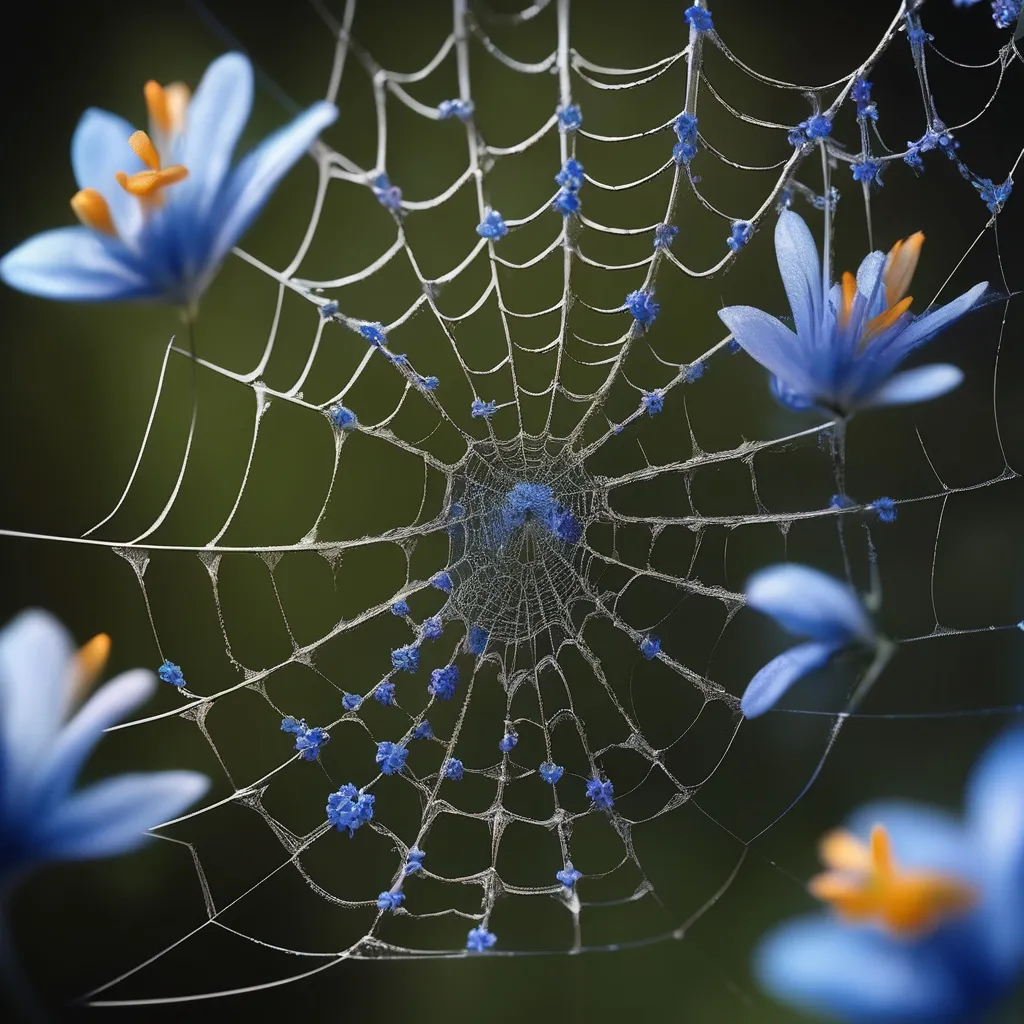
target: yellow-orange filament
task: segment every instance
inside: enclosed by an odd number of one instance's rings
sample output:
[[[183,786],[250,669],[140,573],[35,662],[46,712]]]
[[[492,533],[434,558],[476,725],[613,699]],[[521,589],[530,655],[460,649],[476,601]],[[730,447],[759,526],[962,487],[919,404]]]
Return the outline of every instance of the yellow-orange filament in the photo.
[[[144,93],[152,130],[167,135],[180,131],[183,127],[191,91],[182,83],[173,83],[164,88],[152,79],[145,84]]]
[[[70,201],[72,209],[82,224],[92,229],[111,236],[116,237],[117,233],[107,201],[96,189],[86,188],[76,193]]]
[[[118,183],[128,192],[150,203],[157,202],[162,198],[159,194],[161,189],[178,182],[188,176],[188,170],[182,165],[173,165],[166,168],[162,167],[158,151],[147,134],[142,131],[137,131],[129,137],[129,144],[136,154],[150,169],[129,175],[124,172],[117,172],[115,176]]]
[[[908,310],[913,300],[913,296],[906,296],[894,305],[869,321],[866,325],[861,339],[861,343],[866,343],[876,336],[882,333],[894,324],[904,312]]]
[[[111,647],[111,639],[107,634],[103,633],[97,635],[80,648],[74,659],[72,693],[73,702],[81,700],[102,674],[108,660]]]
[[[947,917],[964,912],[975,904],[977,896],[973,888],[961,879],[938,872],[919,870],[901,870],[894,860],[889,835],[883,826],[877,824],[872,831],[869,846],[843,830],[830,833],[821,843],[820,854],[829,870],[811,880],[809,887],[814,897],[831,904],[841,917],[853,921],[877,921],[896,934],[910,937],[931,932]]]
[[[848,271],[843,273],[842,278],[842,304],[839,316],[839,323],[843,328],[847,327],[850,321],[853,303],[857,290],[856,278]]]
[[[904,240],[898,241],[889,252],[883,276],[883,280],[886,290],[886,305],[891,308],[906,295],[915,272],[925,238],[923,232],[917,232]]]

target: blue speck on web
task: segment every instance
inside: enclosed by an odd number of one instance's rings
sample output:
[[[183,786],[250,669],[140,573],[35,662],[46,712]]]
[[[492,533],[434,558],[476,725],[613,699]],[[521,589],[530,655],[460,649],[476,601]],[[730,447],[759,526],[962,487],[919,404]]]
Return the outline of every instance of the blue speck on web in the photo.
[[[872,503],[874,508],[877,513],[879,521],[885,524],[893,523],[896,520],[898,512],[896,502],[891,497],[883,496],[878,498]]]
[[[482,418],[487,419],[497,411],[497,405],[495,401],[484,401],[480,399],[476,399],[472,402],[471,409],[471,416],[474,418]]]
[[[459,759],[455,758],[450,758],[445,762],[443,770],[445,777],[454,781],[458,781],[463,778],[464,770],[463,762]]]
[[[1009,177],[1002,183],[996,184],[989,178],[980,178],[972,182],[980,197],[991,213],[998,214],[1010,197],[1013,186],[1013,179]]]
[[[421,388],[426,391],[433,391],[437,389],[440,382],[438,377],[431,375],[426,376],[421,376],[418,378],[418,382]]]
[[[544,762],[539,767],[538,772],[542,780],[553,785],[557,783],[561,778],[564,772],[564,768],[552,762]]]
[[[706,369],[706,364],[699,360],[688,365],[683,373],[683,381],[686,383],[693,383],[700,379],[704,374]]]
[[[570,104],[558,109],[558,122],[560,130],[568,132],[577,130],[582,126],[583,120],[580,106],[577,104]]]
[[[582,206],[579,197],[576,192],[566,188],[561,188],[557,194],[552,204],[552,209],[564,216],[569,216],[578,212]]]
[[[469,653],[476,655],[483,654],[487,644],[489,637],[488,631],[479,626],[474,626],[470,628],[467,637],[467,649]]]
[[[391,184],[387,174],[380,174],[373,183],[373,190],[380,204],[387,209],[393,212],[400,212],[402,197],[402,190],[397,186]]]
[[[664,394],[660,391],[646,392],[642,395],[641,406],[651,418],[658,414],[663,410],[664,402]]]
[[[405,895],[401,892],[383,891],[378,897],[377,902],[377,906],[380,910],[387,911],[395,911],[401,906],[405,899]]]
[[[673,147],[673,159],[677,165],[687,165],[698,153],[698,119],[696,115],[685,111],[675,120],[674,129],[679,140]]]
[[[735,354],[742,351],[742,347],[738,341],[735,338],[731,339],[726,347],[727,351],[731,354]]]
[[[713,30],[713,21],[711,12],[695,4],[684,10],[684,16],[685,20],[693,29],[699,33],[705,33]]]
[[[412,874],[421,869],[423,860],[425,857],[425,852],[414,846],[408,850],[407,861],[405,867],[405,874]]]
[[[340,430],[350,430],[355,429],[358,425],[356,414],[346,407],[342,405],[336,405],[330,411],[330,417],[333,424]]]
[[[450,577],[447,572],[441,571],[430,578],[430,583],[434,588],[446,593],[451,593],[452,587],[452,582]]]
[[[639,645],[640,650],[646,660],[652,660],[660,653],[661,647],[661,643],[660,638],[654,635],[648,635],[642,639]]]
[[[180,667],[169,660],[165,660],[162,665],[158,668],[157,673],[161,680],[178,688],[183,688],[186,684],[186,680]]]
[[[420,652],[418,646],[414,645],[407,645],[396,649],[391,652],[391,661],[393,668],[399,671],[414,672],[418,669]]]
[[[449,99],[441,102],[437,107],[438,118],[442,120],[456,118],[465,122],[473,115],[475,108],[473,100]]]
[[[457,666],[451,665],[441,669],[432,670],[428,691],[440,700],[450,700],[454,694],[459,680],[459,672]]]
[[[733,252],[737,252],[747,244],[752,236],[753,232],[753,226],[749,221],[737,220],[732,223],[731,228],[731,233],[727,241],[728,248]]]
[[[583,535],[583,526],[571,511],[559,506],[553,514],[551,524],[552,532],[560,539],[571,544],[577,543]]]
[[[395,690],[395,684],[390,682],[381,682],[375,689],[373,693],[374,699],[379,703],[385,706],[390,706],[394,704]]]
[[[470,930],[467,936],[466,947],[469,950],[475,952],[483,952],[493,947],[496,943],[497,939],[496,935],[492,933],[482,926]]]
[[[360,324],[359,331],[361,336],[375,346],[379,347],[386,344],[386,334],[382,324],[378,322]]]
[[[492,209],[487,209],[483,219],[476,229],[477,233],[484,238],[493,241],[499,240],[507,235],[508,228],[500,212]]]
[[[339,306],[337,302],[333,300],[329,300],[319,306],[319,314],[322,319],[328,320],[335,316],[339,310]]]
[[[296,738],[294,749],[300,753],[301,760],[313,761],[318,758],[321,748],[330,741],[330,735],[321,727],[310,728],[306,727],[304,721],[300,722],[301,727],[296,733]]]
[[[375,761],[384,775],[391,775],[401,771],[405,764],[408,756],[408,749],[390,741],[382,741],[378,745]]]
[[[329,795],[326,810],[329,823],[341,831],[348,830],[350,839],[359,827],[373,818],[375,798],[373,794],[360,793],[352,783],[341,786],[336,792]]]
[[[421,634],[422,638],[432,640],[439,638],[443,632],[443,625],[439,616],[431,616],[424,621],[421,628]]]
[[[635,290],[627,295],[624,304],[625,308],[633,317],[636,323],[646,328],[653,324],[660,310],[660,304],[653,300],[653,296],[642,290]]]
[[[584,184],[584,166],[574,158],[569,158],[564,164],[554,179],[561,187],[571,192],[577,192]]]
[[[612,782],[595,777],[587,781],[586,788],[586,794],[591,800],[596,808],[603,810],[610,810],[614,804],[613,796],[614,788]]]
[[[656,226],[654,234],[654,248],[666,248],[670,247],[680,231],[677,226],[665,223],[662,223]]]
[[[342,701],[343,708],[347,711],[352,711],[356,710],[361,706],[363,698],[358,694],[345,692]]]
[[[417,740],[424,739],[432,739],[434,736],[431,725],[428,720],[425,719],[417,725],[412,734],[412,738]]]
[[[854,500],[847,495],[833,494],[830,500],[829,508],[844,509],[851,507],[856,504]]]
[[[571,861],[567,861],[564,869],[560,870],[556,874],[556,879],[565,887],[569,889],[573,888],[575,884],[583,875],[581,872],[574,868]]]
[[[878,186],[882,186],[881,175],[882,165],[877,161],[866,159],[851,164],[851,170],[855,181],[866,183],[873,183]]]
[[[518,744],[518,736],[514,733],[507,732],[499,742],[498,746],[501,751],[506,753],[511,751]]]
[[[391,613],[396,616],[401,617],[407,616],[410,612],[410,608],[407,602],[403,599],[399,599],[391,605]]]

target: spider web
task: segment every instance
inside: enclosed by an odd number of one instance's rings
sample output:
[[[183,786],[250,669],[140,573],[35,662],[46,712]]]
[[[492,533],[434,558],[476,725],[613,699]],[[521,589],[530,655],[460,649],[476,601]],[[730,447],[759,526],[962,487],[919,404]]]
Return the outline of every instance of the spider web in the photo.
[[[333,51],[324,94],[343,110],[337,135],[316,145],[317,190],[292,258],[275,267],[241,248],[224,276],[244,275],[246,294],[273,295],[266,334],[254,358],[217,359],[217,349],[241,351],[226,322],[167,342],[137,457],[112,511],[80,537],[1,532],[108,549],[128,564],[140,588],[159,658],[181,663],[186,680],[177,704],[117,731],[199,735],[221,790],[204,806],[158,831],[192,858],[206,913],[195,927],[88,995],[93,1006],[177,1001],[270,988],[361,958],[463,957],[470,927],[497,935],[491,955],[621,949],[683,936],[734,885],[755,842],[807,794],[846,723],[856,718],[988,715],[1016,709],[1016,695],[993,684],[969,705],[961,688],[921,703],[911,686],[917,649],[1017,630],[1008,616],[951,628],[939,611],[941,529],[963,498],[1014,484],[996,405],[999,351],[1013,298],[998,245],[1000,218],[979,202],[961,258],[933,273],[945,300],[974,283],[980,254],[1002,301],[979,315],[992,372],[968,374],[974,400],[992,384],[988,425],[968,463],[983,475],[951,484],[905,411],[889,436],[856,422],[847,460],[834,423],[763,410],[763,372],[731,347],[714,310],[775,275],[769,238],[777,209],[792,204],[852,263],[869,244],[886,249],[897,234],[878,213],[895,181],[915,178],[894,138],[949,134],[964,145],[948,163],[931,153],[914,212],[928,226],[932,204],[985,185],[969,168],[973,125],[1012,124],[1021,53],[1003,35],[984,61],[956,61],[935,40],[907,43],[922,15],[896,6],[855,67],[811,86],[764,75],[730,50],[727,11],[704,36],[674,13],[656,42],[670,51],[632,68],[591,61],[572,42],[589,9],[555,0],[505,15],[457,0],[428,60],[411,73],[389,70],[360,42],[358,0],[312,8]],[[845,574],[880,602],[879,564],[906,564],[918,590],[887,625],[909,625],[872,663],[839,664],[758,728],[797,718],[807,727],[785,763],[741,718],[737,694],[779,639],[740,612],[745,573],[788,555]],[[255,975],[211,991],[152,992],[145,971],[169,956],[186,965],[231,941],[253,947]],[[858,122],[850,93],[855,81],[887,66],[910,75],[921,101],[913,124],[887,124],[886,94],[876,90],[880,120]],[[374,798],[374,816],[349,839],[323,817],[328,795],[348,783]],[[203,609],[215,612],[221,652],[182,601],[184,561],[202,565]],[[554,212],[556,172],[574,158],[586,167],[577,214]],[[279,725],[290,716],[331,734],[314,763],[303,760]],[[154,451],[164,409],[183,407],[192,413],[176,460]],[[210,500],[211,529],[193,537],[181,506],[221,493],[208,476],[231,478],[226,508]],[[148,474],[165,473],[165,498],[139,529],[127,527]],[[835,119],[827,141],[795,148],[786,135],[817,110]],[[672,159],[679,114],[698,117],[693,160]],[[648,330],[625,310],[626,294],[655,296],[663,312]],[[382,776],[373,757],[384,740],[407,750],[403,770]],[[877,160],[887,189],[854,183],[849,166]],[[509,526],[509,495],[524,483],[538,503]],[[840,508],[829,502],[844,472],[867,497]],[[878,527],[873,501],[886,490],[897,500],[898,523]],[[522,99],[505,119],[489,119],[488,104],[505,89]],[[455,665],[460,677],[450,701],[425,684]],[[372,136],[345,129],[348,109],[373,110]],[[588,781],[612,782],[615,803],[605,810],[588,797]],[[473,232],[499,209],[510,234],[493,240]],[[930,81],[936,65],[950,82],[948,122]],[[883,689],[904,712],[858,710]],[[205,448],[222,445],[243,452],[226,470]],[[431,188],[451,153],[461,153],[461,170]],[[750,779],[750,765],[775,754],[770,779]],[[203,436],[211,407],[233,433]],[[584,875],[573,889],[554,877],[571,861]],[[870,460],[879,443],[895,446],[888,471]],[[566,129],[559,114],[581,103],[583,125]],[[397,911],[377,908],[383,891],[406,897]],[[417,649],[417,671],[401,671],[401,650]],[[553,763],[565,770],[554,787],[539,772]],[[996,182],[1013,177],[1013,166],[987,168]]]

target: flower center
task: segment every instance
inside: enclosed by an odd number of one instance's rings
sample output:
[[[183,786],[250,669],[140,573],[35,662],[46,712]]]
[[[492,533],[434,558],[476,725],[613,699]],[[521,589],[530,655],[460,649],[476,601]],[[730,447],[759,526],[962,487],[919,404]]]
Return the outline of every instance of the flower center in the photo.
[[[181,165],[173,165],[163,169],[159,154],[148,134],[140,130],[132,134],[129,139],[129,144],[138,157],[148,166],[149,170],[141,171],[128,176],[125,172],[117,172],[114,176],[122,188],[149,204],[162,202],[162,190],[168,186],[179,182],[188,176],[188,169]]]
[[[844,918],[850,921],[877,921],[894,934],[907,937],[921,936],[935,930],[945,919],[962,913],[976,903],[976,891],[964,880],[940,872],[899,868],[893,858],[889,836],[884,826],[876,825],[872,830],[869,847],[847,831],[839,830],[828,834],[822,842],[820,850],[822,860],[830,870],[813,878],[809,886],[812,895],[829,904]]]

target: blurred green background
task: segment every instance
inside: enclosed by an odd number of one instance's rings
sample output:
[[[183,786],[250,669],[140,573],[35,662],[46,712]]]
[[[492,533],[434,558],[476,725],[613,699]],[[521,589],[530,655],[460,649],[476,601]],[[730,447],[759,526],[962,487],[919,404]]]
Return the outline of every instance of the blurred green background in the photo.
[[[828,718],[780,713],[744,727],[719,768],[732,726],[625,643],[589,635],[617,692],[627,695],[653,744],[668,745],[683,780],[710,779],[693,802],[634,832],[638,854],[660,898],[583,914],[585,943],[639,942],[695,919],[682,939],[581,956],[343,963],[307,981],[226,1002],[80,1012],[149,1020],[238,1019],[255,1012],[415,1015],[419,1020],[615,1020],[630,1014],[691,1021],[796,1021],[758,993],[747,966],[757,936],[775,920],[812,908],[802,883],[815,869],[815,838],[872,796],[899,795],[956,806],[967,768],[1007,716],[977,712],[1022,701],[1019,631],[944,636],[904,646],[830,756],[813,790],[750,847],[734,880],[711,906],[751,839],[787,809],[820,757]],[[2,42],[7,154],[0,247],[69,220],[69,139],[82,109],[96,104],[141,123],[146,79],[196,81],[231,32],[263,72],[244,147],[325,92],[334,43],[317,10],[304,4],[223,2],[208,6],[49,3],[25,8]],[[183,328],[173,312],[155,307],[66,306],[3,291],[3,528],[78,536],[113,508],[135,459],[167,341]],[[54,867],[26,882],[14,901],[14,924],[29,975],[56,1007],[162,950],[206,919],[188,848],[157,842],[119,862]],[[859,499],[921,495],[993,481],[1006,469],[994,426],[992,385],[1000,326],[1006,313],[995,395],[1008,465],[1019,465],[1024,437],[1020,305],[1013,302],[985,308],[932,345],[928,357],[962,365],[968,384],[933,405],[858,419],[850,433],[849,491]],[[884,588],[883,629],[896,638],[1021,620],[1021,483],[1010,479],[902,508],[896,525],[875,529]],[[331,564],[316,554],[288,556],[272,569],[254,556],[225,556],[217,583],[233,658],[258,670],[289,656],[292,634],[303,644],[402,585],[404,557],[381,544]],[[32,604],[52,609],[82,641],[102,630],[115,638],[111,672],[160,662],[133,567],[107,549],[3,538],[2,618]],[[743,356],[715,358],[699,384],[671,392],[664,413],[607,444],[588,469],[608,476],[814,425],[772,404],[760,368]],[[868,55],[896,8],[887,2],[832,10],[818,2],[732,2],[714,15],[729,48],[764,74],[805,84],[835,81]],[[278,401],[264,419],[250,484],[224,544],[293,544],[309,530],[325,497],[334,451],[324,420]],[[630,357],[626,377],[644,390],[666,383],[675,364],[692,360],[722,336],[715,309],[738,301],[786,312],[772,259],[770,218],[729,274],[699,282],[662,268],[658,325]],[[915,308],[923,308],[985,225],[986,209],[952,164],[933,153],[921,178],[895,165],[871,203],[877,247],[922,228],[928,237]],[[201,545],[217,532],[236,497],[252,430],[252,390],[201,372],[196,452],[173,512],[154,540]],[[773,627],[743,612],[726,628],[723,605],[639,585],[619,609],[637,629],[656,628],[670,654],[739,693],[752,672],[786,642]],[[193,554],[155,553],[144,577],[161,645],[199,694],[238,682],[221,634],[207,570]],[[440,508],[444,482],[379,442],[352,439],[319,535],[334,540],[378,531]],[[651,559],[663,572],[737,589],[753,568],[787,556],[840,571],[835,525],[826,521],[661,537]],[[208,929],[110,995],[178,995],[257,983],[316,966]],[[586,0],[573,7],[571,43],[593,62],[641,67],[685,45],[681,2]],[[278,289],[266,276],[232,259],[204,301],[196,332],[199,354],[242,373],[257,365],[273,321]],[[283,948],[341,949],[365,931],[371,912],[330,906],[290,874],[252,895],[225,923]],[[391,244],[395,225],[366,188],[334,182],[300,277],[326,280],[358,270]],[[220,906],[281,862],[281,847],[257,813],[232,805],[174,835],[196,845]],[[176,476],[189,417],[187,365],[173,357],[152,438],[129,502],[99,536],[123,541],[140,533],[162,508]],[[463,126],[423,120],[388,98],[387,172],[413,201],[439,194],[466,167]],[[492,146],[511,146],[543,124],[558,100],[556,76],[513,74],[472,43],[471,71],[479,128]],[[406,72],[425,65],[450,31],[450,5],[440,0],[365,0],[354,22],[354,38],[381,66]],[[175,719],[109,736],[87,771],[91,778],[124,769],[194,766],[211,773],[218,798],[233,791],[197,725]],[[748,467],[733,461],[683,480],[677,473],[611,499],[623,512],[751,515],[755,510]],[[250,782],[288,756],[268,703],[245,691],[217,705],[205,723],[236,786]],[[604,93],[573,78],[589,131],[614,136],[668,122],[682,108],[683,63],[643,89]],[[774,512],[824,507],[833,489],[828,457],[811,437],[754,460],[759,497]],[[395,860],[389,843],[364,829],[357,841],[328,836],[312,849],[310,873],[330,891],[365,900],[387,885]],[[287,179],[243,245],[271,267],[285,268],[303,238],[315,194],[315,169],[308,160]],[[962,156],[977,173],[1002,181],[1021,148],[1019,67],[1013,67],[990,112],[958,134]],[[409,215],[405,227],[424,276],[433,279],[456,265],[474,241],[475,201],[467,187],[439,210]],[[554,135],[521,156],[497,159],[484,184],[489,201],[508,218],[526,216],[549,198],[559,161]],[[882,135],[893,149],[924,131],[909,49],[900,38],[873,74]],[[463,428],[484,436],[468,416],[470,396],[435,319],[422,312],[392,337],[420,371],[442,377],[441,399]],[[322,651],[316,666],[337,688],[366,692],[403,632],[391,621],[361,629]],[[1005,293],[1024,281],[1017,196],[992,231],[969,253],[943,297],[986,278]],[[369,170],[378,145],[370,77],[350,53],[328,142]],[[966,65],[990,61],[1003,42],[982,6],[967,12],[930,0],[923,15],[941,50]],[[554,901],[507,898],[491,920],[504,948],[565,948],[567,916]],[[712,50],[705,70],[724,100],[758,118],[792,124],[807,115],[807,99],[753,83]],[[665,132],[627,144],[579,139],[578,157],[602,183],[633,181],[660,166],[675,140]],[[736,162],[767,165],[786,157],[785,135],[736,123],[705,91],[699,110],[703,133]],[[418,295],[416,280],[401,261],[336,296],[347,315],[388,323]],[[316,766],[295,765],[266,791],[265,807],[298,835],[316,826],[328,786]],[[941,117],[955,125],[977,113],[995,87],[997,68],[967,70],[932,56],[933,88]],[[265,382],[283,390],[299,376],[318,326],[312,306],[288,294]],[[772,172],[735,172],[703,151],[693,167],[708,198],[731,216],[749,216],[765,196]],[[668,177],[629,192],[582,191],[585,214],[603,223],[630,228],[662,219]],[[337,692],[295,665],[267,684],[274,705],[314,721],[337,716]],[[729,228],[683,195],[675,254],[699,269],[719,260]],[[329,326],[303,396],[317,403],[337,392],[363,350],[354,336]],[[467,764],[486,764],[502,728],[503,704],[493,672],[481,674],[466,734]],[[507,305],[520,312],[550,306],[562,291],[559,256],[501,279]],[[565,673],[596,745],[626,739],[582,661],[567,657]],[[546,884],[553,840],[507,832],[498,865],[507,881]],[[498,45],[521,60],[539,61],[555,47],[555,5],[523,27],[482,23]],[[863,203],[840,165],[836,267],[853,267],[867,249]],[[439,829],[430,839],[431,866],[474,871],[487,851],[484,832]],[[475,367],[495,362],[506,345],[492,306],[456,329],[459,349]],[[572,286],[590,304],[611,308],[642,281],[642,271],[603,272],[577,265]],[[340,728],[325,760],[335,782],[365,777],[373,747],[366,733]],[[458,948],[466,923],[394,920],[382,937],[422,948]],[[420,402],[407,402],[394,429],[450,460],[460,451]],[[350,402],[365,422],[385,416],[401,392],[375,362]],[[579,246],[593,258],[625,264],[647,255],[651,239],[583,234]],[[411,788],[381,787],[378,816],[407,838],[420,816]],[[574,861],[587,872],[622,850],[587,819],[574,836]],[[499,253],[524,261],[554,237],[554,213],[509,236]],[[791,708],[840,708],[849,671],[793,693]],[[438,298],[446,313],[466,310],[487,281],[482,260]],[[429,107],[457,94],[453,59],[408,91]],[[569,331],[599,342],[616,338],[624,318],[601,318],[576,304]],[[540,347],[558,326],[550,317],[512,322],[519,343]],[[478,890],[422,886],[421,898],[473,910]],[[436,538],[412,553],[412,578],[425,578],[444,564]],[[540,389],[550,378],[551,362],[522,355],[521,384]],[[613,420],[635,409],[639,393],[622,382],[608,401]],[[618,552],[644,562],[651,536],[621,531]],[[574,391],[594,390],[599,377],[570,363],[564,381]],[[620,793],[632,767],[613,750],[604,761]],[[481,398],[508,398],[507,378],[479,383]],[[557,406],[555,428],[563,433],[579,409]],[[855,571],[866,582],[864,547],[855,530]],[[388,731],[375,706],[365,716],[377,739]],[[488,797],[467,778],[463,807]],[[176,706],[169,686],[152,703],[155,712]],[[426,594],[413,605],[417,618],[438,609]],[[820,172],[808,163],[800,180],[820,189]],[[595,527],[591,543],[609,552],[612,539]],[[851,110],[836,135],[855,140]],[[528,792],[515,810],[542,813]],[[498,414],[495,432],[508,438],[511,418]],[[547,407],[526,410],[535,430]]]

